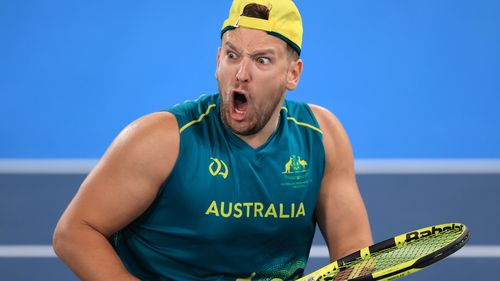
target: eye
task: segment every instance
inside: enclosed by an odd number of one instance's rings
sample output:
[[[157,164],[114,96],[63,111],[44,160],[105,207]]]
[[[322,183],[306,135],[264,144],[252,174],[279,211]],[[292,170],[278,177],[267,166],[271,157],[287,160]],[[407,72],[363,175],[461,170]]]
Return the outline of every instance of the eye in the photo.
[[[234,52],[230,51],[227,52],[227,57],[230,59],[236,59],[237,57],[237,56]]]
[[[259,57],[257,60],[259,64],[267,65],[268,64],[271,62],[270,58],[266,57]]]

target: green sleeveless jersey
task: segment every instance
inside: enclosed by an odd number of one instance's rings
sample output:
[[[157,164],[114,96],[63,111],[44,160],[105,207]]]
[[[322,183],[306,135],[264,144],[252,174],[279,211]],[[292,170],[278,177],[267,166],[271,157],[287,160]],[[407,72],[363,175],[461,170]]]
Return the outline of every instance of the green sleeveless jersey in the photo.
[[[307,261],[316,223],[314,214],[324,168],[325,156],[321,131],[311,110],[307,104],[285,101],[281,110],[278,127],[266,143],[257,148],[253,148],[236,136],[222,123],[219,110],[220,95],[201,96],[197,101],[189,101],[167,110],[175,115],[180,129],[180,146],[178,158],[172,171],[161,188],[155,200],[145,213],[117,234],[114,241],[116,250],[128,270],[142,280],[292,280],[302,275]]]

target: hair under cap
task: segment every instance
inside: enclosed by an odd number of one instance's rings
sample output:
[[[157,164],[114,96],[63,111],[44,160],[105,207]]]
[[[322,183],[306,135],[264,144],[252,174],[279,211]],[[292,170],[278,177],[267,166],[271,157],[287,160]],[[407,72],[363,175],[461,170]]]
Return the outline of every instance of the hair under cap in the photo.
[[[234,0],[230,9],[228,18],[223,23],[221,31],[221,37],[226,31],[241,27],[262,30],[285,41],[288,44],[300,55],[301,51],[303,30],[301,15],[292,0]],[[242,16],[243,10],[249,4],[257,4],[265,6],[269,8],[269,19],[267,20],[253,17]]]

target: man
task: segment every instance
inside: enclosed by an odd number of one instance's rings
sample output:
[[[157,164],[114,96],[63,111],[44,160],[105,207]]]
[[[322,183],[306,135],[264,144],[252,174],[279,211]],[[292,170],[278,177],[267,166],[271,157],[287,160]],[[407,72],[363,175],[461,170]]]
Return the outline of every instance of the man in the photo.
[[[367,215],[355,181],[353,158],[348,138],[340,123],[330,112],[320,107],[285,100],[286,91],[296,89],[304,64],[299,57],[302,43],[302,26],[300,14],[291,0],[235,0],[222,29],[222,42],[218,52],[216,74],[220,94],[203,97],[168,110],[146,116],[130,124],[115,140],[96,167],[89,175],[61,218],[54,235],[54,248],[59,257],[83,280],[280,280],[293,279],[302,276],[317,222],[328,245],[331,261],[372,243]]]

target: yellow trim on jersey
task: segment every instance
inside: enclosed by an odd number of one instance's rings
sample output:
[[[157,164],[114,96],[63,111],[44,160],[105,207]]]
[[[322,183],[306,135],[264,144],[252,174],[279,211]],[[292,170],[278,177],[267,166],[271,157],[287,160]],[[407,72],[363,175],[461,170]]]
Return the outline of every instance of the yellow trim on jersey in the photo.
[[[209,114],[210,110],[216,106],[216,104],[210,104],[205,113],[201,114],[198,119],[192,121],[186,124],[180,128],[179,133],[181,133],[186,129],[191,126],[202,121],[203,118]]]
[[[292,121],[296,123],[298,125],[302,126],[307,127],[316,131],[320,133],[320,134],[324,134],[323,133],[320,129],[313,126],[309,124],[297,121],[295,118],[291,117],[287,117],[287,119]]]
[[[301,122],[292,117],[287,117],[287,120],[293,121],[295,123],[300,126],[303,126],[314,130],[320,133],[321,134],[323,134],[322,130],[314,126],[307,123]],[[286,110],[284,111],[288,112],[288,108],[286,107],[282,107],[282,110]]]

